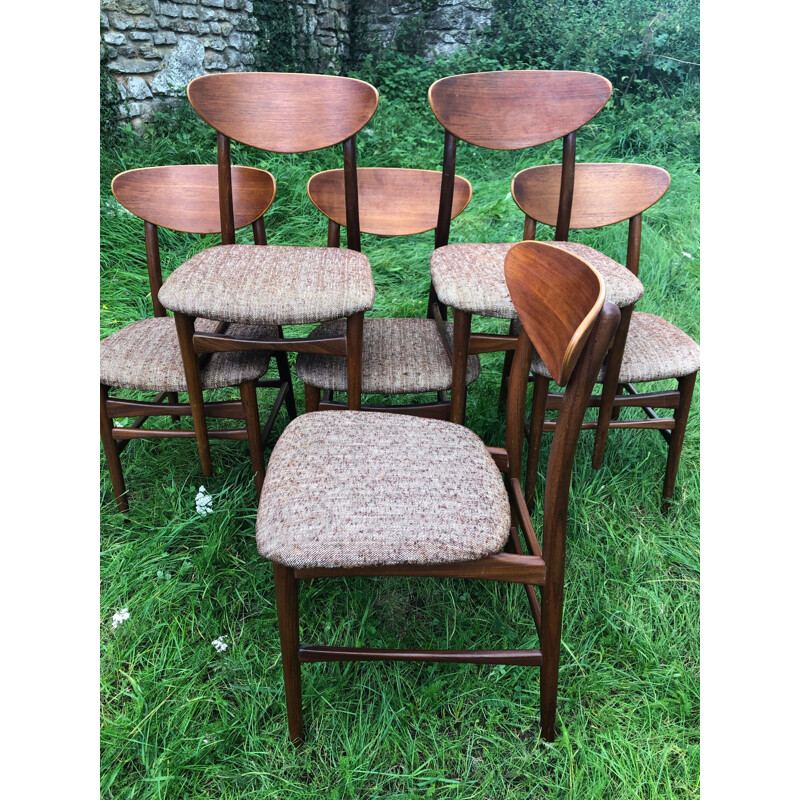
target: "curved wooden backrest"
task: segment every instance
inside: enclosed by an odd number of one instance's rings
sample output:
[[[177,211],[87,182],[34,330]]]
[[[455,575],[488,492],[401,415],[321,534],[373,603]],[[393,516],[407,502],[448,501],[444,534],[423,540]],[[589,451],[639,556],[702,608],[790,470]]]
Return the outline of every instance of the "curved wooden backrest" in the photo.
[[[112,191],[117,200],[133,214],[155,225],[179,231],[202,234],[219,233],[221,229],[218,180],[218,169],[216,165],[177,165],[135,169],[118,174],[112,181]],[[235,227],[239,228],[252,223],[261,217],[273,202],[276,191],[275,179],[268,171],[235,165],[232,169],[232,183]]]
[[[491,149],[518,149],[538,145],[561,137],[579,128],[595,116],[608,101],[613,87],[607,79],[593,73],[566,71],[529,70],[474,73],[445,77],[430,86],[428,96],[434,115],[447,130],[466,142]]]
[[[327,75],[280,73],[242,73],[209,74],[196,78],[186,87],[189,100],[201,118],[219,132],[232,139],[265,150],[284,153],[295,153],[319,149],[340,143],[361,130],[374,115],[378,102],[378,92],[372,85],[356,79]]]
[[[526,241],[517,244],[508,251],[505,261],[505,276],[510,295],[524,328],[555,381],[562,386],[567,383],[605,298],[605,287],[601,276],[588,262],[550,243]]]
[[[660,167],[640,164],[593,163],[575,165],[574,185],[570,221],[570,229],[596,228],[628,219],[644,211],[658,201],[666,192],[670,183],[670,174]],[[540,222],[555,226],[557,221],[561,175],[561,165],[555,164],[530,168],[517,173],[512,181],[511,190],[516,203],[528,216]]]
[[[360,230],[367,233],[391,236],[421,233],[436,228],[440,197],[441,173],[436,171],[400,168],[357,168]],[[346,214],[343,170],[331,170],[314,174],[308,182],[307,190],[310,198],[316,207],[331,220],[341,225],[346,225]],[[451,220],[462,212],[470,202],[472,194],[471,183],[456,174],[451,215]]]

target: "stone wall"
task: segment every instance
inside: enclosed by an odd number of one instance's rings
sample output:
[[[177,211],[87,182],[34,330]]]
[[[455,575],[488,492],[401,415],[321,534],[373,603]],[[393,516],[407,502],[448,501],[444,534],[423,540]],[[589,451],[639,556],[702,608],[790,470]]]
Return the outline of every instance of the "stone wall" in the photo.
[[[120,95],[119,113],[136,127],[151,118],[154,110],[180,102],[189,80],[206,73],[254,70],[256,47],[259,41],[259,25],[250,0],[101,0],[101,35],[108,68],[116,80]],[[359,25],[359,51],[375,52],[391,44],[399,35],[409,37],[425,55],[447,54],[470,42],[476,30],[489,25],[493,0],[407,0],[403,2],[388,0],[306,0],[292,3],[296,20],[293,46],[297,61],[310,71],[338,71],[351,54],[351,27]]]
[[[366,36],[361,40],[373,45],[365,50],[389,46],[403,30],[415,41],[417,51],[428,56],[450,54],[460,47],[470,44],[477,31],[489,25],[492,14],[492,0],[442,0],[423,2],[419,0],[407,0],[403,3],[396,0],[361,0],[366,21]]]

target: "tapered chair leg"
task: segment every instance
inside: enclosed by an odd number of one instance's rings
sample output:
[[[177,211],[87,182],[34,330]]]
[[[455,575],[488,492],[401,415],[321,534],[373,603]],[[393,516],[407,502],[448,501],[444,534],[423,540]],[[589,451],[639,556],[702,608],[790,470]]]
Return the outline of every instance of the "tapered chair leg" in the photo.
[[[670,436],[666,471],[662,496],[662,512],[666,513],[669,508],[673,496],[677,473],[696,379],[696,373],[678,379],[679,404],[674,413],[675,424]]]
[[[620,416],[621,407],[615,404],[612,410],[611,418],[612,422],[618,420]],[[625,389],[624,384],[617,384],[616,393],[617,396],[623,396]]]
[[[528,456],[526,468],[525,491],[525,499],[528,506],[532,507],[535,490],[545,418],[545,413],[549,387],[549,379],[540,375],[535,375],[531,410],[529,444]]]
[[[295,746],[302,744],[302,700],[299,649],[298,589],[293,569],[274,562],[274,576],[276,591],[278,620],[290,739]]]
[[[179,404],[179,397],[177,392],[168,392],[167,395],[167,399],[170,404]],[[180,421],[180,416],[176,415],[171,416],[171,422],[176,423]]]
[[[362,311],[347,318],[347,386],[348,410],[359,410],[361,405],[363,335],[363,325],[364,315]]]
[[[614,409],[617,389],[627,335],[634,306],[630,305],[622,309],[620,323],[609,352],[606,365],[606,373],[603,385],[598,416],[592,460],[593,469],[598,469],[602,466],[605,448],[608,436],[609,427]]]
[[[551,743],[555,737],[555,726],[563,609],[563,589],[564,563],[562,549],[561,554],[548,564],[547,583],[542,588],[541,612],[542,618],[540,642],[543,658],[540,673],[540,698],[542,737]]]
[[[306,413],[319,410],[319,407],[321,395],[321,391],[320,389],[309,384],[304,384],[305,396],[305,409]]]
[[[501,414],[504,411],[507,399],[508,388],[511,368],[513,362],[514,350],[508,350],[505,354],[500,387],[498,406],[498,410]],[[517,318],[516,320],[511,320],[509,327],[509,335],[519,335],[520,327],[520,323]]]
[[[100,433],[113,490],[119,511],[125,513],[129,509],[126,491],[117,442],[113,438],[113,420],[107,416],[107,405],[109,387],[101,384],[100,389]]]
[[[208,435],[198,357],[194,350],[192,339],[194,332],[194,318],[176,312],[174,316],[183,362],[196,439],[201,463],[201,468],[204,476],[208,477],[212,476],[212,468],[209,439]]]
[[[275,356],[280,379],[287,384],[287,390],[284,399],[288,416],[290,420],[295,419],[297,415],[292,383],[291,374],[287,353],[283,352],[277,352]]]
[[[451,400],[450,421],[457,424],[464,424],[466,403],[466,378],[467,372],[469,339],[472,315],[454,308],[453,313],[453,321],[454,325],[452,339],[453,343],[452,366]]]
[[[247,434],[256,487],[256,498],[260,498],[265,476],[264,458],[255,382],[250,381],[241,384],[240,389],[241,398],[244,411]]]

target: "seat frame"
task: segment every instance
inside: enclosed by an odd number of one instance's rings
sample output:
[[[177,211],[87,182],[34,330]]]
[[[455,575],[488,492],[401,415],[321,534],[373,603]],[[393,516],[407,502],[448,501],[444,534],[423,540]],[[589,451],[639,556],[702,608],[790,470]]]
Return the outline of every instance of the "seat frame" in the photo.
[[[245,421],[245,428],[206,431],[207,436],[216,439],[247,440],[259,496],[265,475],[263,449],[283,402],[291,419],[297,416],[288,361],[285,353],[273,353],[279,373],[279,378],[264,378],[239,384],[240,400],[203,402],[204,416]],[[113,387],[100,383],[100,434],[119,512],[128,512],[129,506],[120,455],[131,440],[146,438],[197,438],[196,430],[147,429],[143,426],[150,417],[170,415],[173,422],[179,422],[182,416],[194,416],[191,403],[180,403],[178,392],[161,392],[151,401],[125,400],[112,397],[110,393]],[[154,318],[167,317],[166,310],[157,297],[163,281],[157,225],[149,219],[144,219],[147,268]],[[160,175],[198,173],[198,164],[130,170],[117,175],[111,185],[119,202],[128,208],[130,204],[125,187],[132,178],[138,182],[147,172],[154,177],[152,192],[157,191]],[[278,388],[278,392],[263,430],[260,426],[256,387]],[[148,197],[133,212],[137,215],[154,213],[156,217],[177,213],[163,197],[148,203]],[[263,211],[254,219],[243,224],[251,224],[256,244],[265,241]],[[220,229],[206,218],[196,225],[184,224],[184,232],[207,233]],[[114,426],[114,419],[136,417],[130,426],[119,427]],[[272,184],[273,192],[264,204],[267,209],[274,197],[274,178],[266,172]],[[222,334],[229,324],[221,322],[215,330]],[[197,364],[203,366],[208,356]],[[265,371],[269,370],[269,359]]]
[[[540,697],[542,737],[549,742],[555,738],[556,703],[563,608],[567,508],[572,467],[581,421],[598,369],[610,345],[619,320],[619,309],[611,303],[602,303],[602,280],[597,276],[601,288],[590,331],[582,333],[580,356],[560,375],[566,385],[566,397],[549,462],[541,545],[533,528],[520,481],[521,474],[527,369],[534,347],[524,327],[516,341],[517,357],[512,368],[505,448],[486,448],[505,477],[512,513],[510,534],[505,551],[472,561],[440,564],[402,564],[365,566],[353,568],[294,568],[273,562],[290,741],[297,746],[303,741],[301,663],[342,661],[418,661],[427,662],[523,665],[540,667]],[[523,584],[540,641],[540,648],[517,650],[404,650],[300,644],[297,582],[321,577],[392,576],[476,579]],[[522,303],[528,303],[525,288],[511,292]],[[541,587],[541,600],[534,587]],[[570,259],[581,260],[567,253]],[[529,552],[523,549],[522,538]]]

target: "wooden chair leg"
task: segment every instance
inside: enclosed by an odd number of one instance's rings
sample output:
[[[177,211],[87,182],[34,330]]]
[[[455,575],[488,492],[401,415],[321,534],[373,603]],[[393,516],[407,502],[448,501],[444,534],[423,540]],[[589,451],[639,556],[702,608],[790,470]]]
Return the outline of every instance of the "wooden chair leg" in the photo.
[[[529,508],[533,506],[533,501],[535,490],[545,418],[545,413],[549,387],[549,379],[540,375],[535,375],[531,410],[529,444],[528,456],[526,468],[525,491],[525,499]]]
[[[296,406],[293,390],[291,374],[287,353],[283,352],[277,352],[275,356],[279,374],[280,380],[288,385],[284,399],[289,420],[295,419],[297,415]]]
[[[453,308],[453,340],[451,399],[450,422],[464,425],[466,401],[466,382],[469,339],[472,315],[457,309]]]
[[[180,345],[193,420],[193,424],[200,458],[203,475],[209,478],[212,474],[212,467],[209,440],[204,406],[202,386],[200,376],[199,359],[193,348],[194,318],[175,312],[174,317]]]
[[[176,392],[167,392],[167,399],[170,404],[178,404],[179,400],[178,393]],[[172,415],[171,419],[174,424],[180,421],[180,416],[176,415]]]
[[[363,333],[364,313],[351,315],[347,320],[347,386],[348,410],[359,410],[361,406]]]
[[[245,421],[251,458],[255,479],[257,501],[261,495],[265,474],[264,457],[255,381],[248,381],[240,385],[240,393],[245,417]]]
[[[306,413],[320,410],[319,409],[320,400],[321,396],[321,392],[319,388],[304,383],[305,395],[305,409]]]
[[[666,471],[662,495],[662,512],[666,513],[670,506],[673,495],[678,469],[697,373],[678,378],[679,404],[674,413],[675,424],[670,436]]]
[[[113,490],[119,511],[123,513],[127,512],[129,508],[117,442],[113,438],[113,420],[107,416],[107,404],[109,387],[101,384],[100,389],[100,433]]]
[[[276,590],[277,610],[285,689],[290,740],[296,746],[302,744],[302,699],[299,652],[298,588],[293,569],[274,562],[274,577]]]
[[[514,350],[508,350],[505,354],[500,387],[498,406],[499,414],[504,411],[506,404],[511,368],[513,361]],[[510,320],[509,331],[509,335],[519,335],[520,325],[519,320]]]
[[[605,448],[608,436],[609,426],[612,418],[623,355],[633,309],[632,305],[621,309],[621,319],[607,358],[605,379],[603,384],[597,423],[592,461],[593,468],[598,469],[602,466]]]
[[[546,584],[541,588],[541,611],[542,617],[540,639],[543,660],[540,672],[540,698],[542,737],[551,743],[555,737],[555,724],[563,612],[564,582],[564,554],[563,543],[559,542],[556,547],[558,553],[545,554],[545,558],[549,558]]]
[[[621,409],[621,407],[615,404],[612,410],[611,419],[613,421],[619,420]],[[624,384],[617,384],[616,393],[617,396],[623,396],[625,389]]]

